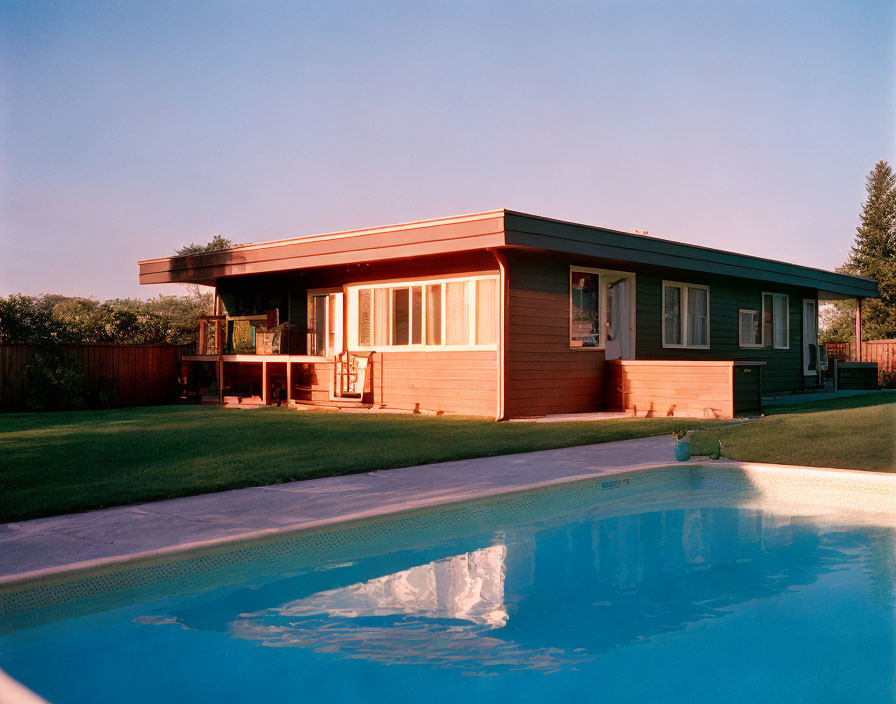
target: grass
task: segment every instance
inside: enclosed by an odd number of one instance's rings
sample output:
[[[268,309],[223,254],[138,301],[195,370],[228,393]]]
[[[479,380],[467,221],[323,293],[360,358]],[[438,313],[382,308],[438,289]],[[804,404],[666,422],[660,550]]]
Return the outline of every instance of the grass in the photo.
[[[770,407],[765,417],[741,424],[724,426],[714,430],[692,432],[692,454],[708,455],[721,443],[723,456],[734,460],[892,472],[896,472],[896,392],[883,392],[875,394],[836,399],[795,406]]]
[[[297,413],[271,407],[248,411],[197,406],[169,406],[114,410],[0,415],[0,522],[4,522],[216,491],[420,464],[669,434],[673,427],[707,428],[718,422],[664,418],[540,424],[526,423],[496,423],[484,419],[403,415],[366,416],[336,413]]]

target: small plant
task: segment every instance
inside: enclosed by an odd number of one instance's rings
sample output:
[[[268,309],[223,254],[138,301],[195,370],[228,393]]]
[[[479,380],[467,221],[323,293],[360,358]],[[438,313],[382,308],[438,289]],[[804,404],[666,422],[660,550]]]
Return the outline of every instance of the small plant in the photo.
[[[715,460],[720,459],[722,451],[721,441],[718,439],[716,448],[710,455],[710,459]]]
[[[687,439],[690,429],[685,427],[675,427],[672,431],[673,438],[677,441],[683,441]]]

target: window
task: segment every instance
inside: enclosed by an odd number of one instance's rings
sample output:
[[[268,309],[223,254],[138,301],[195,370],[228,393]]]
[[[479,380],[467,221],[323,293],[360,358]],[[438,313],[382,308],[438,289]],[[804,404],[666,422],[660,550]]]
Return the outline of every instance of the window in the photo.
[[[767,293],[763,292],[762,319],[763,323],[762,334],[762,345],[766,347],[772,346],[777,349],[789,349],[789,297],[785,294]]]
[[[571,303],[570,347],[602,347],[600,324],[599,279],[599,273],[579,271],[572,271],[570,291]]]
[[[617,349],[623,339],[633,344],[635,275],[630,273],[572,266],[570,270],[570,311],[569,344],[571,349],[592,349],[607,350],[608,341],[615,342]]]
[[[708,349],[710,345],[709,324],[709,287],[700,285],[663,281],[662,308],[663,313],[662,332],[663,347],[681,347],[703,349]]]
[[[740,347],[762,347],[762,334],[761,313],[759,310],[747,309],[739,309],[739,343]]]
[[[348,288],[350,347],[374,349],[383,347],[424,348],[449,346],[456,347],[496,347],[499,325],[499,307],[497,277],[483,276],[448,280],[354,286]]]

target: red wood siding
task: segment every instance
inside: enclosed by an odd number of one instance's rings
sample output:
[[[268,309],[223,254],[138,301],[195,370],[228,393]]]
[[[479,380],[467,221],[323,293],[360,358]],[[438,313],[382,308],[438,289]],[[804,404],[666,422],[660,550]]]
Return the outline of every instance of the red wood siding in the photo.
[[[569,346],[569,260],[514,252],[509,257],[510,300],[509,309],[507,366],[505,372],[505,409],[507,417],[524,417],[548,414],[596,411],[604,408],[605,374],[604,352],[597,350],[573,350]]]
[[[497,402],[497,360],[495,351],[487,350],[473,351],[379,352],[373,355],[372,378],[373,402],[396,408],[413,409],[419,402],[421,410],[436,411],[470,415],[494,416]]]
[[[665,416],[711,418],[733,418],[733,362],[635,361],[612,360],[608,364],[608,406],[614,410],[631,411],[640,416],[659,417]]]

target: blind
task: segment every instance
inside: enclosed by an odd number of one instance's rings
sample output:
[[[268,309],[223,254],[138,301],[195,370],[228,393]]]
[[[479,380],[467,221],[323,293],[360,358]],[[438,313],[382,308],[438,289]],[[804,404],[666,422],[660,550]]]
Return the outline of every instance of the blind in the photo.
[[[358,337],[360,346],[370,346],[372,341],[372,294],[370,289],[362,289],[358,291]]]

